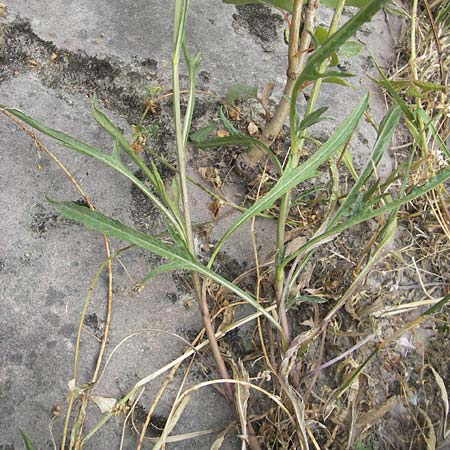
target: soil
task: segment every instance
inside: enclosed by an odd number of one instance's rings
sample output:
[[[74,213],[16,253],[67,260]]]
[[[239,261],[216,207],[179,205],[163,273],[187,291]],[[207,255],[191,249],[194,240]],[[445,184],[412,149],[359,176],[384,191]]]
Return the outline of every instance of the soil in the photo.
[[[284,21],[281,15],[275,12],[272,8],[261,5],[240,5],[236,6],[237,13],[233,15],[233,27],[238,35],[244,30],[252,35],[257,43],[263,48],[265,52],[274,52],[273,44],[277,39],[279,34],[283,32],[283,27]]]

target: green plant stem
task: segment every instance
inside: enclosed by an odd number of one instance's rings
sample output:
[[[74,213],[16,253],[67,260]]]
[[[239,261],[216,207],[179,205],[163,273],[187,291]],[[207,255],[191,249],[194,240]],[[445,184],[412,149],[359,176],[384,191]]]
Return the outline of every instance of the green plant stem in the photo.
[[[409,60],[413,81],[418,81],[418,73],[416,63],[416,30],[417,18],[418,0],[413,0],[412,3],[411,22],[410,39],[410,62]],[[419,129],[420,145],[421,150],[423,155],[428,155],[428,148],[425,127],[423,120],[420,114],[416,114],[417,125]],[[422,104],[420,96],[416,94],[415,98],[417,109],[422,109]]]
[[[288,191],[283,197],[281,202],[277,232],[277,238],[276,247],[277,245],[276,273],[275,278],[279,320],[284,333],[284,337],[286,341],[285,345],[290,343],[290,333],[285,302],[284,288],[285,274],[283,265],[277,262],[282,260],[284,249],[285,234],[291,199],[291,191]],[[289,166],[293,168],[297,167],[307,132],[303,132],[298,140],[293,139],[290,157]],[[317,101],[322,83],[322,79],[318,78],[315,82],[309,99],[307,105],[305,116],[312,112]],[[338,27],[339,23],[345,4],[345,0],[339,0],[336,6],[330,26],[329,31],[329,35],[334,34]],[[328,60],[324,60],[319,67],[319,72],[324,73],[328,65]],[[292,98],[291,101],[295,102],[296,98]]]
[[[278,225],[277,225],[276,256],[275,260],[276,264],[275,277],[275,282],[279,321],[283,331],[282,344],[283,351],[286,351],[290,341],[290,334],[289,325],[287,317],[287,312],[285,306],[282,301],[285,275],[284,268],[281,263],[284,257],[284,251],[285,247],[284,243],[285,239],[285,233],[286,223],[288,215],[290,203],[290,191],[284,195],[281,202]]]
[[[288,59],[287,79],[283,91],[281,98],[272,118],[262,132],[261,141],[266,145],[271,145],[280,132],[289,112],[290,106],[290,99],[297,78],[303,67],[307,59],[307,52],[310,46],[311,38],[309,32],[313,25],[315,17],[315,6],[316,2],[312,0],[308,0],[306,7],[304,26],[302,33],[300,33],[300,29],[303,6],[303,0],[294,0],[291,24],[289,30]],[[254,145],[245,156],[246,163],[254,167],[264,154],[262,150]]]
[[[183,131],[181,115],[181,109],[179,79],[179,65],[181,45],[184,38],[184,30],[186,15],[186,11],[189,6],[189,0],[186,1],[183,8],[182,1],[177,0],[175,9],[174,50],[172,56],[172,74],[173,100],[175,127],[175,133],[177,154],[177,158],[180,188],[184,222],[185,231],[187,242],[187,246],[192,252],[194,248],[187,186],[186,171],[186,148],[183,137]]]
[[[184,39],[184,33],[186,17],[189,6],[189,0],[177,0],[175,10],[174,50],[172,57],[173,97],[175,127],[178,167],[178,177],[180,185],[185,231],[187,239],[186,245],[195,259],[195,251],[191,221],[187,186],[186,163],[186,145],[194,104],[195,86],[192,87],[194,71],[186,51],[185,56],[189,67],[191,84],[187,113],[185,119],[184,127],[182,126],[180,102],[179,69],[180,54]],[[206,283],[202,283],[198,273],[193,271],[192,276],[196,296],[199,304],[204,327],[219,374],[222,379],[231,379],[220,351],[213,327],[207,300]],[[231,384],[225,384],[224,388],[229,401],[234,405],[233,392]]]
[[[306,52],[310,44],[311,40],[310,32],[313,24],[317,5],[312,1],[308,0],[306,5],[305,22],[303,31],[299,43],[300,23],[303,2],[294,0],[293,15],[289,37],[288,72],[288,76],[283,95],[272,119],[263,132],[263,140],[267,140],[271,143],[276,137],[284,123],[291,107],[291,102],[296,102],[296,98],[291,98],[294,87],[300,72],[305,63],[307,57]],[[285,352],[290,341],[290,332],[285,305],[281,302],[285,277],[284,268],[279,263],[283,258],[285,234],[286,225],[290,206],[291,193],[290,191],[283,196],[281,201],[279,217],[277,229],[276,248],[276,254],[275,285],[279,320],[283,331],[282,342],[282,347]]]
[[[308,100],[305,112],[305,116],[313,112],[316,103],[319,95],[323,80],[322,78],[318,78],[314,83],[310,96]],[[345,0],[339,0],[335,8],[329,28],[329,36],[333,35],[337,31],[345,4]],[[296,146],[294,146],[292,150],[293,164],[294,167],[298,165],[299,159],[302,153],[304,143],[306,136],[306,131],[304,131]],[[319,65],[319,73],[324,73],[328,66],[329,62],[330,61],[326,60]]]

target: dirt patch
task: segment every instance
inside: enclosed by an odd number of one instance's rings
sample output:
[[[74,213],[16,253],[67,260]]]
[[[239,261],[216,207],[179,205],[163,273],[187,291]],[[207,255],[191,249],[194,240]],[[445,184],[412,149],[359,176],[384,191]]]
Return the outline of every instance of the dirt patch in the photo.
[[[146,434],[147,437],[159,437],[164,429],[167,421],[167,418],[161,415],[153,414],[147,429]],[[139,433],[141,432],[143,424],[145,423],[147,415],[146,409],[139,403],[135,406],[134,415],[134,419],[133,423],[136,427]],[[136,432],[136,428],[132,427],[133,432]]]
[[[33,234],[38,237],[42,237],[52,229],[60,225],[66,225],[75,224],[75,222],[71,220],[65,218],[57,214],[55,214],[53,210],[39,203],[32,206],[31,213],[31,219],[30,228]],[[86,203],[83,199],[80,199],[73,202],[78,205],[87,207]]]
[[[251,34],[256,42],[267,52],[274,52],[273,44],[278,38],[282,30],[283,22],[283,18],[278,14],[273,9],[263,5],[236,5],[237,14],[233,14],[233,27],[237,34],[241,34],[244,31]]]
[[[163,229],[163,217],[155,204],[137,187],[133,184],[131,188],[131,193],[132,197],[130,207],[130,212],[134,223],[139,230],[145,232],[160,233]],[[139,170],[133,174],[141,181],[145,183],[146,179],[143,173]]]
[[[34,33],[29,22],[22,20],[16,20],[12,23],[3,25],[1,32],[0,60],[1,64],[0,73],[0,82],[24,72],[31,71],[36,72],[41,82],[50,88],[60,90],[65,98],[72,93],[81,93],[89,96],[95,91],[99,99],[105,102],[107,107],[126,117],[131,124],[137,122],[143,111],[144,106],[142,101],[146,86],[154,82],[158,82],[155,72],[157,67],[156,61],[146,59],[140,62],[125,65],[115,58],[98,58],[94,56],[89,56],[81,52],[72,52],[57,48],[52,42],[43,40]]]
[[[100,339],[103,337],[104,327],[104,321],[98,317],[96,313],[92,313],[92,314],[87,315],[84,320],[84,325],[89,328],[96,338]]]

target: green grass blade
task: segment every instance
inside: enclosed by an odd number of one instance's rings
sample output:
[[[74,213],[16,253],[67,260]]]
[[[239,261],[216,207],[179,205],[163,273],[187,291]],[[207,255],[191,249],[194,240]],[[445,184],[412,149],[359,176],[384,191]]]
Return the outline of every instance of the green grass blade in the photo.
[[[344,121],[341,125],[325,143],[306,161],[296,168],[285,171],[278,181],[270,191],[256,202],[243,214],[233,223],[223,236],[212,254],[208,267],[211,267],[213,261],[224,242],[243,224],[252,217],[273,205],[275,201],[298,184],[315,175],[316,169],[330,158],[350,137],[357,126],[368,105],[368,95],[366,95],[348,117]]]
[[[393,134],[397,127],[401,117],[402,113],[399,106],[395,106],[388,111],[380,126],[376,142],[375,143],[369,160],[366,164],[356,182],[328,226],[332,227],[344,214],[349,212],[355,201],[361,188],[365,185],[373,173],[374,169],[378,164],[387,146],[390,144]]]
[[[422,312],[421,317],[425,317],[435,313],[436,312],[440,310],[444,306],[448,303],[450,303],[450,294],[449,294],[443,298],[438,302],[434,305],[429,308],[423,313]]]
[[[363,362],[359,367],[354,370],[354,371],[344,382],[338,389],[336,393],[336,400],[339,399],[352,384],[371,360],[376,356],[380,349],[376,347]]]
[[[393,85],[385,75],[376,61],[375,58],[371,58],[374,63],[381,78],[381,81],[376,81],[384,87],[394,99],[398,106],[400,106],[406,118],[410,121],[414,123],[415,121],[415,116],[411,111],[407,103],[402,99]]]
[[[67,218],[77,221],[90,229],[124,241],[135,245],[151,252],[168,260],[169,263],[176,264],[180,268],[191,271],[197,272],[209,278],[237,295],[250,304],[270,321],[276,328],[280,329],[278,322],[250,295],[231,282],[217,274],[194,259],[187,250],[169,246],[146,234],[138,231],[118,221],[108,217],[100,213],[78,205],[72,202],[59,202],[48,199],[57,212]]]
[[[18,428],[19,433],[20,433],[25,445],[26,450],[34,450],[34,448],[30,438],[28,436],[23,430],[19,429]]]

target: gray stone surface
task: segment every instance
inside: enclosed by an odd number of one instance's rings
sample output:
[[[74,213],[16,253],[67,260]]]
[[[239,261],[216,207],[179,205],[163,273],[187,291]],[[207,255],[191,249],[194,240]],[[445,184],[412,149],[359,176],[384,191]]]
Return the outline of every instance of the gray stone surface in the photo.
[[[45,200],[45,194],[58,199],[78,200],[79,196],[54,163],[37,151],[28,137],[2,116],[0,122],[2,161],[0,168],[0,206],[1,210],[0,259],[0,450],[12,450],[24,447],[17,433],[17,426],[30,433],[37,449],[52,448],[49,431],[52,405],[60,405],[64,412],[67,384],[70,379],[76,332],[83,302],[92,278],[104,258],[101,237],[55,215]],[[145,87],[155,82],[170,87],[171,11],[165,1],[82,0],[75,2],[52,0],[15,0],[7,3],[0,39],[0,103],[20,108],[45,123],[106,149],[112,144],[91,118],[89,94],[96,88],[102,104],[125,131],[140,114]],[[200,86],[223,95],[227,87],[238,82],[256,83],[261,88],[266,82],[275,82],[279,93],[284,80],[286,47],[283,42],[283,22],[278,14],[268,9],[240,8],[206,0],[193,1],[187,40],[193,50],[202,50],[203,59]],[[196,307],[186,307],[187,291],[170,274],[156,278],[150,287],[137,294],[132,292],[133,286],[157,261],[137,250],[130,250],[114,268],[114,302],[111,333],[107,354],[127,335],[142,329],[161,329],[187,337],[201,328]],[[47,139],[43,139],[70,169],[98,208],[103,212],[150,231],[160,230],[160,222],[127,182],[96,162],[57,147]],[[113,357],[105,375],[94,391],[110,397],[123,394],[140,378],[162,366],[180,353],[185,345],[173,337],[150,331],[127,342]],[[204,390],[201,396],[195,397],[183,417],[179,432],[219,427],[230,420],[227,405],[214,390]],[[94,333],[104,318],[106,278],[102,277],[94,295],[83,334],[79,381],[87,382],[98,346]],[[361,58],[344,63],[357,74],[354,91],[331,85],[326,87],[320,102],[331,105],[338,122],[370,84],[362,74],[371,67],[366,51]],[[357,36],[384,62],[389,58],[392,42],[381,14]],[[231,261],[253,260],[248,228],[230,242],[227,249]],[[86,445],[86,449],[116,448],[122,424],[117,420]],[[369,125],[364,124],[353,146],[355,161],[359,166],[375,136]],[[161,145],[170,157],[172,153],[172,131],[164,115],[159,120]],[[193,201],[197,221],[208,218],[204,196],[195,191]],[[258,237],[264,252],[270,250],[274,227],[264,223]],[[169,446],[173,449],[209,449],[210,437]],[[376,93],[370,104],[375,117],[379,119],[386,107]],[[174,385],[157,413],[165,417],[176,389]],[[124,449],[134,449],[134,434],[127,428]],[[60,418],[52,426],[58,439],[62,424]],[[324,137],[335,125],[331,123],[317,132]],[[230,217],[212,232],[218,238]],[[147,400],[157,388],[156,384],[145,393]],[[198,370],[191,383],[203,379]],[[228,448],[241,448],[230,440]],[[114,250],[122,244],[113,242]]]

